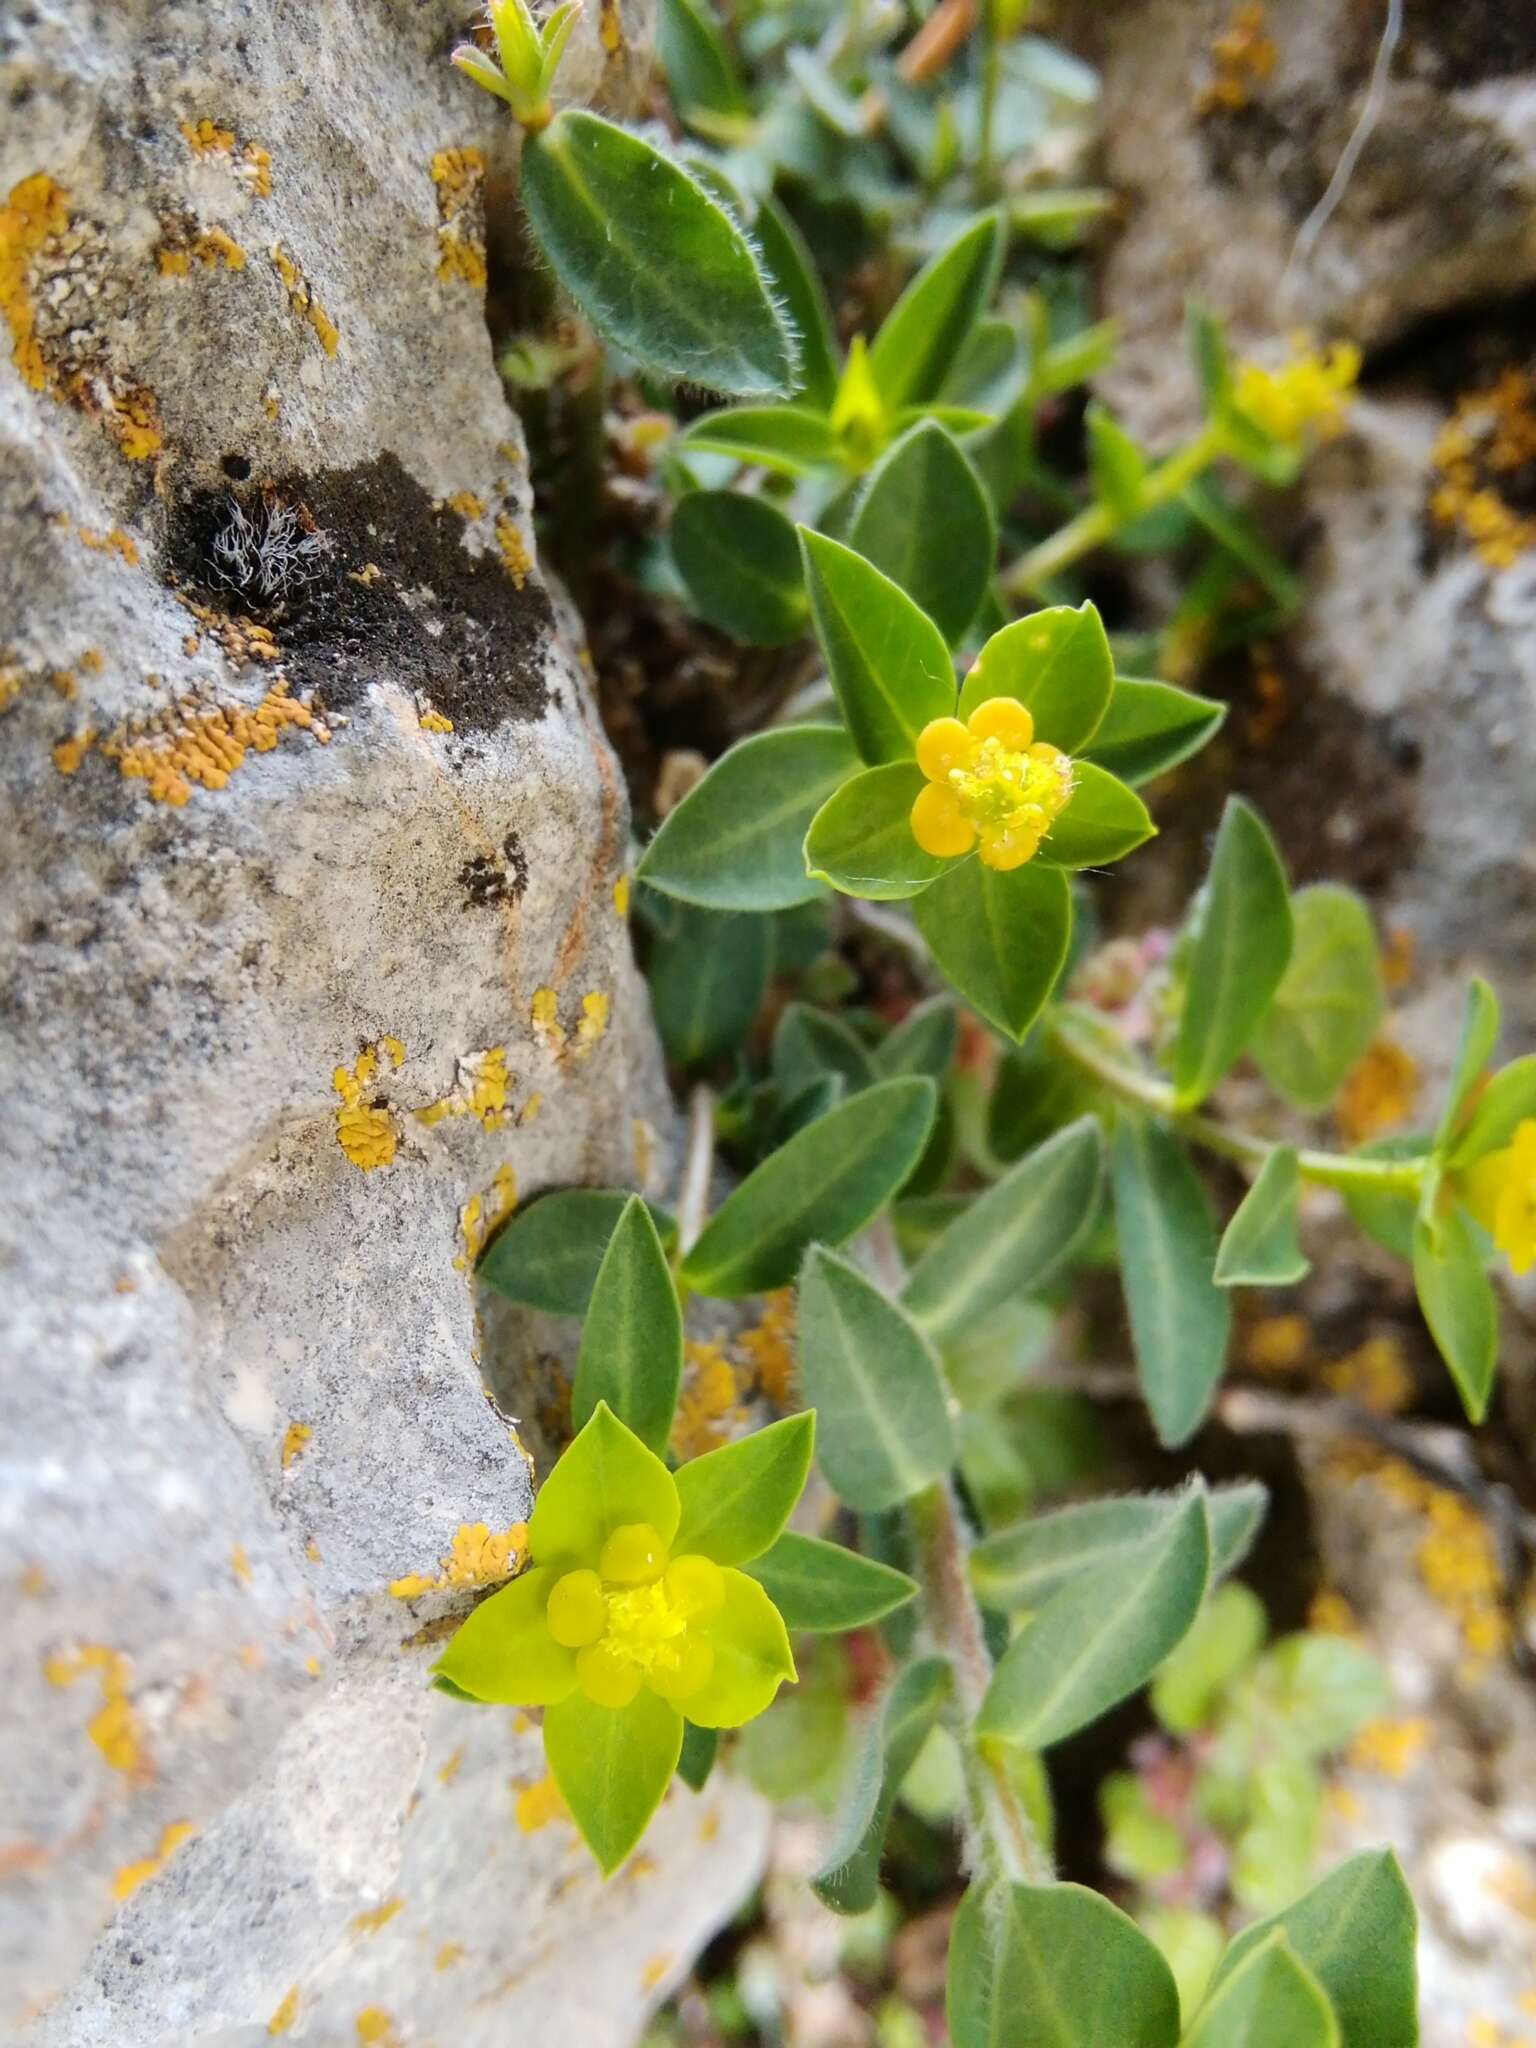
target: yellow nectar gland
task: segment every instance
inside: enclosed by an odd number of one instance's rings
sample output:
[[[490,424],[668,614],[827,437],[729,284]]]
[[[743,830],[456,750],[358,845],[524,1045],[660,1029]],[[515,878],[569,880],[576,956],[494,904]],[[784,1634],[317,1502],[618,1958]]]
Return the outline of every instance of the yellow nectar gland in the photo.
[[[1474,1217],[1491,1233],[1498,1249],[1508,1257],[1513,1272],[1521,1276],[1536,1265],[1536,1119],[1526,1119],[1516,1129],[1511,1144],[1476,1161],[1463,1175],[1462,1193]]]
[[[914,802],[909,823],[920,849],[936,858],[954,858],[976,850],[981,862],[998,871],[1014,870],[1033,857],[1051,826],[1072,799],[1074,780],[1071,759],[1049,743],[1035,742],[1033,717],[1024,705],[1006,696],[981,703],[964,724],[954,716],[931,721],[917,738],[916,760],[928,783]]]
[[[690,1554],[671,1560],[657,1530],[643,1523],[615,1528],[602,1548],[598,1570],[580,1569],[563,1575],[551,1590],[545,1620],[554,1641],[576,1651],[577,1678],[582,1691],[596,1704],[616,1709],[630,1705],[644,1684],[663,1699],[680,1705],[699,1692],[712,1674],[715,1650],[693,1626],[713,1615],[723,1604],[725,1587],[721,1569],[705,1556]]]

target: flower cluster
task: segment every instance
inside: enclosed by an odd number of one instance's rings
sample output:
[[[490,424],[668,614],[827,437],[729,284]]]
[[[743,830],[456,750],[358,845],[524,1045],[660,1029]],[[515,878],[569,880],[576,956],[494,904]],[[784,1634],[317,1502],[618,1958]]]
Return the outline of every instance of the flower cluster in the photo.
[[[1466,1169],[1462,1178],[1462,1195],[1470,1212],[1489,1233],[1518,1276],[1536,1266],[1536,1119],[1526,1119],[1519,1124],[1509,1145],[1483,1156]]]
[[[1070,801],[1074,790],[1073,762],[1055,746],[1034,740],[1035,723],[1029,709],[1010,697],[995,697],[978,706],[964,723],[952,716],[931,720],[919,735],[915,756],[927,783],[914,801],[910,826],[921,850],[937,858],[957,857],[976,850],[982,863],[1000,872],[1015,869],[1031,859],[1053,823]]]
[[[1334,342],[1325,353],[1311,346],[1308,336],[1292,337],[1293,360],[1272,370],[1251,361],[1238,366],[1233,397],[1238,411],[1276,441],[1291,447],[1301,447],[1310,429],[1324,437],[1339,430],[1347,401],[1359,375],[1362,360],[1359,348],[1352,342]]]

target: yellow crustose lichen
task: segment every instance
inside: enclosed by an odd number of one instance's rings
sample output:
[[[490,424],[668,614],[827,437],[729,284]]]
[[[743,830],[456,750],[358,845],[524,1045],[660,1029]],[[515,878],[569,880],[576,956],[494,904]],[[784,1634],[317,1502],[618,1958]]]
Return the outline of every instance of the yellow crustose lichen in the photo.
[[[1489,567],[1507,569],[1536,546],[1536,517],[1511,502],[1513,485],[1527,484],[1536,473],[1536,374],[1511,366],[1490,386],[1462,395],[1437,440],[1432,461],[1440,480],[1429,501],[1435,522],[1463,533]]]
[[[338,1144],[351,1162],[365,1173],[392,1163],[398,1145],[393,1116],[385,1106],[364,1104],[363,1093],[378,1071],[378,1055],[373,1048],[364,1047],[352,1069],[338,1065],[333,1074],[333,1086],[343,1103],[336,1113],[336,1135]],[[403,1057],[403,1047],[400,1058],[391,1058],[397,1069]]]
[[[930,721],[918,738],[915,758],[928,783],[913,803],[910,826],[921,850],[937,858],[960,857],[975,850],[982,862],[996,871],[1011,871],[1030,860],[1074,793],[1071,759],[1051,744],[1034,741],[1034,721],[1027,708],[1012,698],[998,697],[981,704],[964,723],[952,716]]]

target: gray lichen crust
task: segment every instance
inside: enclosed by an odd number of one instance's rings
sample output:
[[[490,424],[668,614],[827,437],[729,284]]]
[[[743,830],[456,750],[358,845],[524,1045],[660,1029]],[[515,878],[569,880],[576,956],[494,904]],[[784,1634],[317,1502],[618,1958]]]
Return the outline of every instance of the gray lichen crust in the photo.
[[[665,1096],[625,931],[627,808],[576,647],[536,568],[522,443],[495,376],[485,321],[482,192],[498,117],[443,61],[472,13],[462,5],[37,0],[0,25],[0,744],[5,880],[0,899],[0,1076],[8,1163],[0,1199],[0,1583],[8,1589],[0,1658],[0,2037],[62,2044],[402,2040],[619,2042],[751,1879],[763,1823],[740,1790],[674,1794],[644,1864],[605,1891],[541,1790],[538,1738],[502,1709],[472,1713],[425,1690],[434,1640],[515,1562],[532,1490],[515,1429],[483,1392],[470,1265],[510,1204],[550,1183],[654,1180]]]

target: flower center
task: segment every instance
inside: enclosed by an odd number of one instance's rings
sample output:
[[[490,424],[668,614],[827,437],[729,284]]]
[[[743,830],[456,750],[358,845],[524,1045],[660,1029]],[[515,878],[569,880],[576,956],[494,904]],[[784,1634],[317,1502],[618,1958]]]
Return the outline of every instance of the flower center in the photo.
[[[1032,747],[1027,751],[1010,748],[1000,738],[982,739],[971,762],[950,768],[947,778],[963,816],[980,830],[1009,827],[1038,839],[1066,806],[1072,794],[1073,782],[1070,760],[1058,750]]]
[[[708,1559],[693,1553],[669,1560],[666,1546],[651,1526],[637,1523],[616,1528],[605,1543],[596,1571],[585,1568],[562,1575],[550,1593],[545,1620],[555,1642],[576,1651],[577,1678],[583,1692],[597,1704],[617,1709],[630,1704],[644,1683],[661,1697],[680,1704],[698,1693],[712,1673],[715,1653],[703,1626],[724,1603],[725,1585],[721,1569]]]

